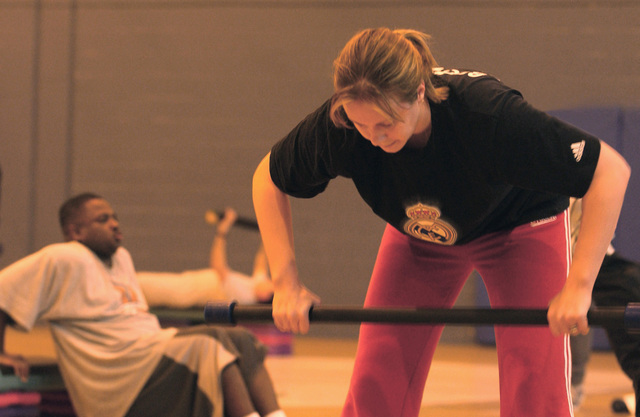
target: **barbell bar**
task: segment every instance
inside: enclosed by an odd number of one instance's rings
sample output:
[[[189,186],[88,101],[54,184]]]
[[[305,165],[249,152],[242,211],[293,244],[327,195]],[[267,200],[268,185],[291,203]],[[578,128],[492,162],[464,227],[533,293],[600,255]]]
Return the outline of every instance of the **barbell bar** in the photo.
[[[453,308],[449,309],[427,308],[366,308],[350,306],[331,306],[315,305],[309,310],[309,318],[311,322],[338,323],[364,323],[428,324],[479,325],[548,325],[546,309],[466,308]],[[235,324],[239,322],[272,322],[272,309],[270,305],[262,304],[252,304],[242,305],[234,301],[229,303],[210,302],[205,305],[204,312],[205,324]],[[631,303],[626,306],[604,307],[594,307],[586,315],[590,325],[611,328],[625,328],[629,331],[640,332],[640,303]]]
[[[245,216],[238,215],[233,225],[257,231],[259,228],[257,221],[255,219]],[[224,211],[207,210],[205,213],[205,222],[210,225],[216,225],[224,216]]]

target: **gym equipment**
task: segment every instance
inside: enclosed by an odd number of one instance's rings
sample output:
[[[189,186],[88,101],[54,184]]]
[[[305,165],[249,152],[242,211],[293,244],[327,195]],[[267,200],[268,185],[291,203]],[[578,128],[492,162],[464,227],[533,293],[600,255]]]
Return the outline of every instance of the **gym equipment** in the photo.
[[[445,309],[423,308],[367,308],[348,306],[328,306],[318,305],[312,307],[309,313],[310,322],[349,323],[359,323],[363,322],[380,323],[413,324],[493,325],[548,325],[546,309],[488,309],[459,308]],[[272,321],[272,310],[270,305],[240,305],[236,302],[226,303],[209,302],[204,309],[205,324],[234,324],[245,321],[249,322]],[[626,306],[592,308],[587,315],[590,325],[610,328],[623,327],[630,331],[640,331],[640,303],[631,303]]]
[[[233,226],[245,227],[244,228],[255,230],[259,230],[257,221],[251,218],[243,216],[238,216]],[[210,225],[214,225],[218,223],[220,219],[224,217],[224,212],[222,211],[207,210],[205,213],[205,222]]]

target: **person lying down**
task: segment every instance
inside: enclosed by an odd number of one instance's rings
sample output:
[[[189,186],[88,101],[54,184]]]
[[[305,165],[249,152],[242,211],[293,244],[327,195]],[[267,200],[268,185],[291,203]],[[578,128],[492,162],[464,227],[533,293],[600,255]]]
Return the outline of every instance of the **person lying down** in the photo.
[[[237,217],[236,211],[228,207],[217,225],[217,228],[210,251],[210,267],[206,268],[179,272],[137,271],[137,277],[149,306],[154,307],[188,308],[193,307],[200,307],[211,301],[236,301],[242,304],[264,303],[270,302],[273,296],[273,286],[269,276],[266,257],[262,243],[257,251],[254,260],[253,272],[251,276],[234,270],[229,267],[227,259],[227,236]]]

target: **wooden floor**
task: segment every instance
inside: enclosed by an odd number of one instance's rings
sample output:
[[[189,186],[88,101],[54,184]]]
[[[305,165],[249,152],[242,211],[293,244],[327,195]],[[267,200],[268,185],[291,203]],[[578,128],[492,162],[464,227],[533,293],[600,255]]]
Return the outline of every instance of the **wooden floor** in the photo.
[[[321,339],[297,336],[294,340],[293,355],[269,355],[266,364],[272,376],[281,405],[289,417],[338,417],[347,391],[357,342],[351,339]],[[425,391],[420,417],[490,417],[499,417],[497,362],[495,348],[475,345],[440,344],[437,350]],[[612,400],[632,391],[631,383],[621,371],[612,353],[595,351],[588,366],[585,382],[585,399],[583,405],[575,413],[575,417],[619,417],[625,415],[612,413],[611,404]],[[8,328],[6,344],[7,351],[19,351],[28,356],[36,356],[54,359],[53,346],[48,330],[36,328],[29,336]],[[39,343],[32,342],[35,335]]]
[[[356,346],[356,342],[351,340],[295,338],[293,355],[271,356],[267,359],[267,365],[272,375],[282,407],[289,417],[328,417],[339,416],[342,403],[346,394]],[[440,345],[436,353],[423,401],[420,417],[432,416],[443,417],[499,417],[497,362],[495,348],[476,345]],[[631,383],[620,370],[613,354],[606,352],[594,352],[588,367],[585,383],[585,399],[581,407],[575,411],[575,417],[617,417],[626,415],[614,413],[611,408],[612,400],[631,392]]]

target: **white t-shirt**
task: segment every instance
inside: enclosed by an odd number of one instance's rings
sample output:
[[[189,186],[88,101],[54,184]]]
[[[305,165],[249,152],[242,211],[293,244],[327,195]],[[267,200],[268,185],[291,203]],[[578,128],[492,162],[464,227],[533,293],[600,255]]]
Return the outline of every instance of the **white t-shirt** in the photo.
[[[148,313],[148,306],[136,279],[132,260],[127,250],[120,248],[114,253],[112,266],[108,267],[88,248],[77,242],[68,242],[48,246],[0,271],[0,307],[14,319],[18,327],[29,330],[40,320],[49,321],[56,347],[61,372],[77,413],[81,416],[105,416],[116,417],[124,415],[158,363],[168,342],[176,334],[176,329],[162,329],[154,315]]]

